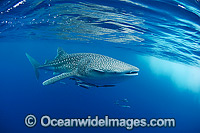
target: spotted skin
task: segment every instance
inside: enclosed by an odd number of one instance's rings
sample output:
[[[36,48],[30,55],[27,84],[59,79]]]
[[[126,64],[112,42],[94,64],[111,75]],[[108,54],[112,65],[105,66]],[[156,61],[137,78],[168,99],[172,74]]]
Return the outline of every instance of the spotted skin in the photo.
[[[87,82],[94,82],[98,81],[114,79],[116,78],[128,76],[128,74],[125,75],[125,73],[134,71],[138,72],[140,70],[136,67],[131,65],[104,55],[97,54],[91,53],[83,53],[67,54],[62,48],[58,48],[57,53],[57,55],[55,59],[51,61],[46,61],[45,64],[39,66],[35,69],[44,69],[52,71],[58,73],[60,73],[60,75],[54,77],[47,80],[43,82],[43,85],[47,85],[51,84],[68,77],[75,77]]]

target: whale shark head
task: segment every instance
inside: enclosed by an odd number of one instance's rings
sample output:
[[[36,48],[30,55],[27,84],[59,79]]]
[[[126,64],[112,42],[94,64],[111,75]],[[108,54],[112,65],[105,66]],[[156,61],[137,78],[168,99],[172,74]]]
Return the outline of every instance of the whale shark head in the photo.
[[[93,77],[93,76],[95,77],[104,78],[108,77],[106,78],[111,77],[127,77],[134,76],[138,75],[139,70],[138,68],[134,66],[129,66],[131,65],[127,64],[127,67],[124,63],[122,68],[120,65],[113,67],[110,69],[107,68],[103,69],[103,66],[101,69],[91,68],[90,69],[88,74]]]
[[[84,76],[90,77],[90,80],[93,79],[93,82],[97,82],[99,81],[105,83],[116,83],[128,78],[138,75],[139,69],[136,67],[121,61],[105,56],[99,55],[97,56],[99,57],[95,58],[88,63],[85,72],[86,70],[86,75]]]

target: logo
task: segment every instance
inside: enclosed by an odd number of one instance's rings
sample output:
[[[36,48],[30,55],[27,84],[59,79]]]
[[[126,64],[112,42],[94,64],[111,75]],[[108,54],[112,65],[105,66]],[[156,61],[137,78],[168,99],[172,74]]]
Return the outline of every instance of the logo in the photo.
[[[25,120],[25,124],[27,127],[31,127],[30,128],[35,126],[37,121],[36,122],[36,117],[33,115],[29,115],[27,116],[26,116]]]

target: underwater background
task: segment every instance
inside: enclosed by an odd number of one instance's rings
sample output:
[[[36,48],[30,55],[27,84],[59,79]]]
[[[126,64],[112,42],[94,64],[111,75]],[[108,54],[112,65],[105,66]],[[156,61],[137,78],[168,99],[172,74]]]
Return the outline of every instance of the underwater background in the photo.
[[[39,120],[35,127],[29,128],[25,125],[24,120],[28,114],[34,114],[36,118],[40,118],[44,115],[48,115],[54,118],[85,118],[89,115],[94,118],[97,115],[102,118],[107,115],[111,118],[145,118],[149,120],[153,118],[172,118],[176,119],[176,127],[144,127],[136,127],[128,132],[136,132],[189,133],[200,133],[200,20],[200,0],[79,0],[75,1],[69,0],[0,0],[0,56],[1,62],[0,69],[1,73],[0,80],[0,133],[15,132],[15,133],[30,132],[36,133],[51,132],[100,132],[127,132],[127,128],[121,128],[117,127],[111,128],[101,127],[95,128],[83,128],[49,127],[45,128],[40,125]],[[140,68],[139,75],[131,79],[118,84],[114,87],[96,88],[94,87],[87,89],[77,86],[74,81],[67,79],[49,86],[43,86],[41,82],[53,76],[50,72],[40,71],[40,80],[36,79],[33,69],[25,54],[26,52],[35,58],[38,62],[42,63],[47,59],[53,59],[56,55],[56,51],[58,47],[62,47],[67,53],[96,53],[112,57]],[[127,99],[127,104],[131,108],[124,108],[115,104],[116,100]]]

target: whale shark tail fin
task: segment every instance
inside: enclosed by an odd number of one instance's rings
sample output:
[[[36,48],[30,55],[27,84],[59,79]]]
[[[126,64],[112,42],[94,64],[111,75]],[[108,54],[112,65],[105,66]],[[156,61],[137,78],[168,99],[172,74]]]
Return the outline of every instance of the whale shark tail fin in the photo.
[[[38,69],[40,65],[37,61],[28,54],[26,52],[26,55],[28,59],[32,65],[34,69],[35,73],[37,79],[39,79],[39,73]]]

